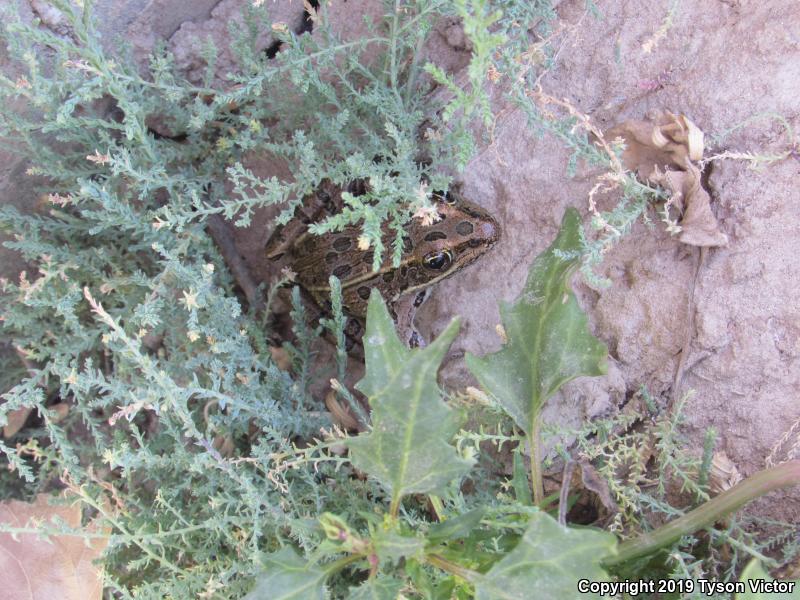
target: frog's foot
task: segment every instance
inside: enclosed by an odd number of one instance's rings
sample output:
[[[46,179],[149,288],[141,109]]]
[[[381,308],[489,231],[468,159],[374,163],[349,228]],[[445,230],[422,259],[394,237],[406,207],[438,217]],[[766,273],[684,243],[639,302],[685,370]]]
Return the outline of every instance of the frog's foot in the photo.
[[[409,338],[407,341],[409,348],[422,348],[427,345],[424,339],[420,333],[416,330],[412,330]]]
[[[424,302],[427,298],[429,294],[428,290],[421,290],[415,293],[400,297],[395,303],[393,309],[394,315],[397,325],[397,329],[401,340],[408,346],[412,348],[423,347],[427,345],[425,340],[421,334],[417,331],[414,325],[414,318],[416,311]]]

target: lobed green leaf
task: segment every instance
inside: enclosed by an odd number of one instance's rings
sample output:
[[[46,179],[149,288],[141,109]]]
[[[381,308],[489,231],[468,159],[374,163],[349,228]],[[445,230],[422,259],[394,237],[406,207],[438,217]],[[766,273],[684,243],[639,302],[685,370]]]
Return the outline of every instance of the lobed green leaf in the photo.
[[[326,597],[324,583],[327,573],[323,570],[310,564],[296,553],[293,549],[286,547],[267,556],[265,560],[266,568],[263,574],[259,577],[253,590],[245,596],[244,600],[322,600]]]
[[[792,592],[789,593],[765,591],[764,587],[757,587],[765,583],[769,585],[775,581],[764,568],[760,561],[754,557],[748,564],[742,572],[739,581],[744,583],[746,587],[745,593],[737,593],[734,600],[796,600],[800,599],[800,582],[796,581],[787,581],[782,583],[792,588]]]
[[[403,585],[402,581],[391,577],[378,575],[377,577],[370,579],[359,586],[350,588],[350,592],[348,596],[348,600],[396,600]]]
[[[373,425],[372,430],[348,441],[353,465],[379,480],[391,493],[394,508],[403,496],[414,493],[436,493],[442,491],[449,482],[464,475],[473,463],[461,457],[449,443],[459,425],[453,411],[442,401],[436,378],[440,362],[458,331],[459,322],[455,319],[437,339],[426,348],[412,350],[404,346],[397,337],[394,324],[378,291],[373,290],[368,306],[367,329],[364,338],[366,374],[356,387],[368,397],[372,412]]]
[[[569,279],[579,265],[580,221],[577,211],[571,208],[566,211],[559,234],[547,250],[537,257],[530,269],[526,283],[515,304],[502,303],[500,307],[501,319],[509,342],[499,351],[481,358],[468,354],[465,361],[484,389],[490,392],[520,428],[530,435],[534,430],[533,424],[545,401],[565,383],[579,376],[601,375],[606,372],[607,347],[589,333],[587,320],[569,286]]]
[[[533,514],[526,530],[516,547],[475,583],[475,600],[523,600],[533,597],[555,600],[580,598],[590,596],[578,593],[578,581],[583,578],[592,581],[607,581],[610,577],[600,566],[600,560],[615,552],[616,538],[613,534],[599,530],[570,528],[563,526],[544,512]]]
[[[469,535],[471,531],[477,527],[487,511],[486,507],[480,507],[457,516],[448,519],[442,522],[432,525],[427,536],[428,543],[438,543],[455,539],[463,538]]]
[[[405,536],[391,531],[385,531],[377,530],[372,538],[373,546],[381,565],[392,564],[396,564],[402,559],[406,559],[414,557],[421,558],[425,545],[425,541],[421,538]]]

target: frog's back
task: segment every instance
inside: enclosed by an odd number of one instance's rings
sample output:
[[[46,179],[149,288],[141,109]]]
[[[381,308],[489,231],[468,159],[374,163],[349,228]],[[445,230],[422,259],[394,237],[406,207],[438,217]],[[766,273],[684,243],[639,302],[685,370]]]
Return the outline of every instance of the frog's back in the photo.
[[[306,233],[308,223],[301,223],[293,240],[284,239],[282,248],[299,284],[311,294],[320,306],[326,306],[329,299],[329,279],[332,274],[342,282],[344,307],[349,314],[361,318],[366,316],[367,302],[373,288],[377,288],[390,304],[403,295],[419,291],[455,273],[473,262],[489,249],[499,239],[499,225],[489,213],[455,194],[435,195],[439,221],[425,225],[416,217],[406,226],[403,253],[399,266],[394,264],[388,251],[379,270],[372,271],[374,253],[372,249],[362,250],[357,247],[361,229],[357,226],[349,226],[340,231],[317,236]],[[315,203],[324,207],[316,213],[320,220],[329,214],[325,205],[329,208],[341,203],[341,191],[326,189],[316,193]],[[391,249],[396,232],[385,228],[383,234],[384,248]]]

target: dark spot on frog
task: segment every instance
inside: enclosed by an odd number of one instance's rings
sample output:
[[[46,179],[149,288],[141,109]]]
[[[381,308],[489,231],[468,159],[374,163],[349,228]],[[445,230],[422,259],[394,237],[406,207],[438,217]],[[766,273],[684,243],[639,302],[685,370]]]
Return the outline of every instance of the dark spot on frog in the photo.
[[[365,286],[360,286],[357,290],[358,295],[364,300],[368,300],[370,296],[371,291],[369,287]]]
[[[481,246],[484,242],[480,239],[476,238],[468,241],[468,246],[472,248],[476,248]]]
[[[332,274],[340,279],[344,278],[351,272],[352,268],[350,265],[340,265],[333,270]]]
[[[333,247],[336,251],[340,252],[344,252],[348,250],[352,245],[352,239],[348,237],[338,237],[333,243]]]
[[[427,291],[425,290],[421,290],[423,291],[418,292],[413,303],[413,307],[417,308],[422,305],[427,295]]]
[[[283,252],[281,252],[271,257],[271,260],[277,261],[281,259],[286,254]]]
[[[362,262],[367,265],[371,266],[373,262],[374,258],[374,252],[366,252],[362,258]]]
[[[463,222],[458,223],[456,227],[456,231],[459,235],[466,236],[472,234],[474,230],[473,226],[470,222],[466,221],[461,221]]]
[[[357,179],[350,182],[347,187],[347,191],[353,196],[360,196],[366,194],[367,190],[366,182],[362,179]]]
[[[389,283],[394,279],[395,273],[394,271],[388,271],[384,273],[383,272],[382,278],[384,282]]]
[[[325,262],[329,264],[333,263],[337,260],[338,256],[339,255],[335,252],[328,252],[325,256]]]
[[[473,209],[463,204],[460,208],[463,213],[472,218],[477,219],[482,219],[484,215],[482,215]]]
[[[345,333],[349,336],[358,336],[362,329],[360,322],[357,319],[349,318],[345,326]]]
[[[440,231],[434,231],[427,234],[424,238],[425,241],[432,242],[437,240],[446,239],[447,235]],[[467,222],[463,222],[456,228],[459,233],[461,233],[458,228],[458,227]]]

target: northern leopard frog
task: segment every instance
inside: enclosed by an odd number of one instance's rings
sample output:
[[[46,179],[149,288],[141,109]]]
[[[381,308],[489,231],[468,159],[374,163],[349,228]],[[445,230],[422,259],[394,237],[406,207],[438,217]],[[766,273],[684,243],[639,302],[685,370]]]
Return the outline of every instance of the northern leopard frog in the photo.
[[[429,286],[455,273],[480,257],[499,239],[500,229],[495,219],[483,209],[464,200],[456,193],[433,194],[440,220],[426,227],[416,217],[406,226],[405,248],[400,264],[395,267],[390,256],[386,256],[379,270],[372,271],[374,254],[372,250],[359,250],[357,240],[361,232],[358,226],[347,227],[342,231],[319,236],[308,233],[307,226],[343,209],[342,188],[325,181],[297,210],[292,221],[277,230],[268,243],[266,251],[268,258],[284,262],[296,275],[296,280],[313,298],[320,307],[330,310],[329,276],[333,274],[341,280],[344,308],[349,317],[346,334],[353,340],[359,339],[363,333],[368,301],[372,289],[377,287],[389,305],[404,341],[413,346],[424,343],[413,327],[414,313],[424,300]],[[363,194],[363,184],[355,182],[346,189],[353,195]],[[388,248],[395,234],[384,229],[384,243]]]

